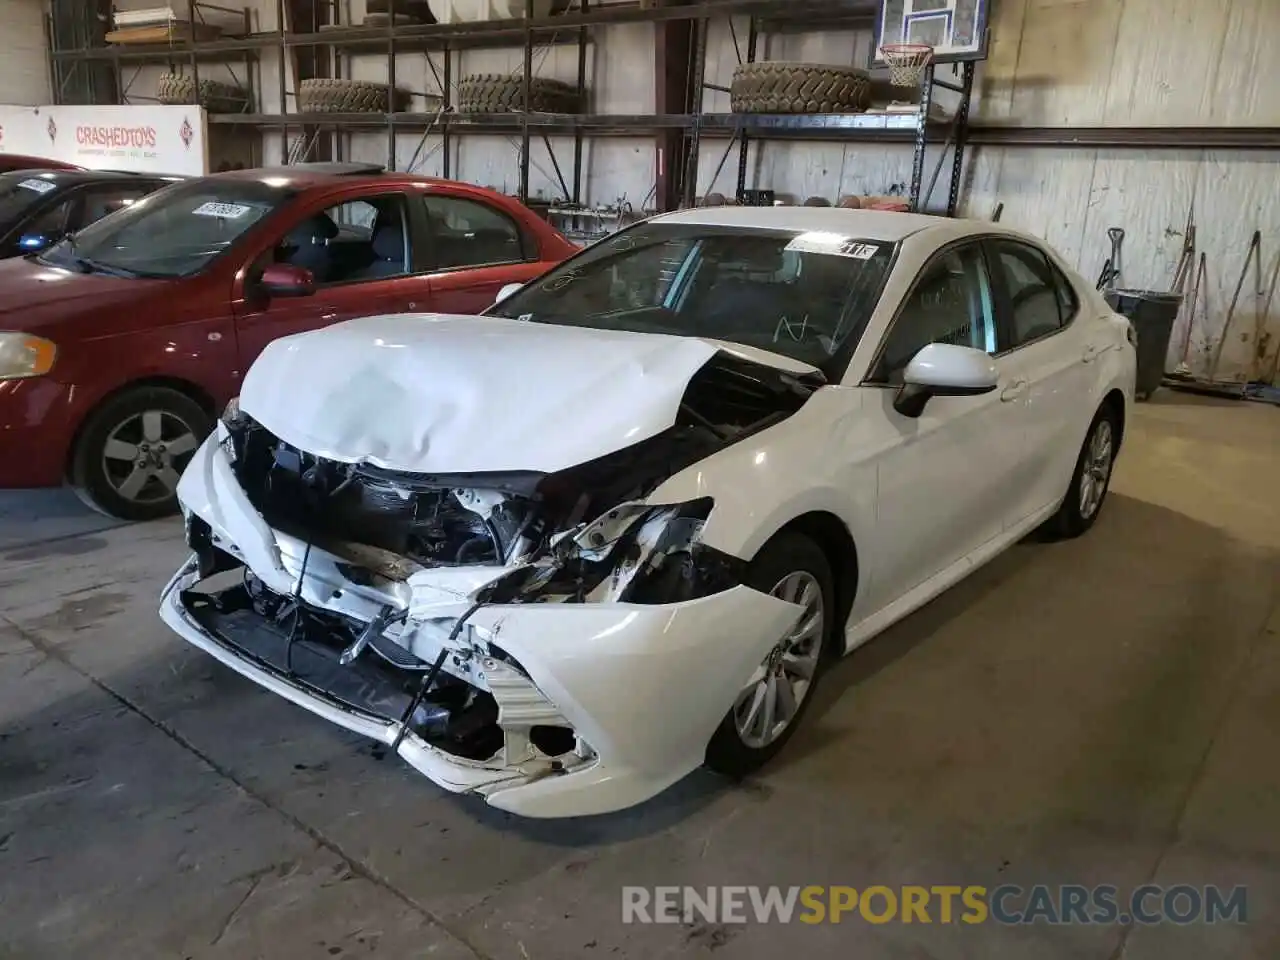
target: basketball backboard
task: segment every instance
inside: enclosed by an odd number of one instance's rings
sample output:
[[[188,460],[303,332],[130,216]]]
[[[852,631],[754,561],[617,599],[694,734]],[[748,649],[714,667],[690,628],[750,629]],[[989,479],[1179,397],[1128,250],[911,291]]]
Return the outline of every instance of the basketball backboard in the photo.
[[[881,0],[876,27],[876,43],[873,58],[876,65],[884,63],[879,51],[884,44],[901,43],[924,43],[934,47],[934,61],[944,63],[985,59],[987,51],[987,25],[989,8],[992,0]]]

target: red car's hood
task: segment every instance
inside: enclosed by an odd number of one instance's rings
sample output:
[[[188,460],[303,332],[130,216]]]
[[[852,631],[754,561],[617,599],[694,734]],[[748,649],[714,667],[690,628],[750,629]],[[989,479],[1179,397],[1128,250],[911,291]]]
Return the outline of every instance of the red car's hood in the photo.
[[[0,329],[15,329],[33,333],[47,332],[72,320],[100,311],[113,317],[114,333],[145,324],[154,324],[157,319],[139,308],[141,301],[150,299],[175,281],[118,278],[99,274],[86,274],[51,266],[20,257],[0,262]],[[84,329],[75,331],[90,337],[100,331]],[[130,305],[127,311],[114,309],[124,304]]]

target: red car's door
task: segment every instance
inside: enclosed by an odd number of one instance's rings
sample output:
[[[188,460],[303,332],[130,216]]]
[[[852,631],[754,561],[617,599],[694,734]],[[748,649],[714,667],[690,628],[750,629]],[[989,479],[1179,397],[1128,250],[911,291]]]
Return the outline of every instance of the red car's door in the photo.
[[[299,207],[246,264],[239,276],[236,295],[237,333],[242,369],[247,369],[266,345],[277,338],[368,315],[426,309],[430,287],[418,260],[420,243],[415,243],[415,228],[405,193],[398,188],[366,188],[347,191],[335,202],[334,196]],[[272,263],[289,263],[310,270],[315,280],[315,293],[304,296],[273,296],[262,290],[257,283],[265,267]]]
[[[491,306],[504,285],[532,280],[554,264],[541,261],[534,241],[505,210],[479,199],[459,196],[441,192],[431,192],[421,196],[427,222],[429,259],[433,271],[430,276],[431,308],[434,312],[456,314],[476,314]]]

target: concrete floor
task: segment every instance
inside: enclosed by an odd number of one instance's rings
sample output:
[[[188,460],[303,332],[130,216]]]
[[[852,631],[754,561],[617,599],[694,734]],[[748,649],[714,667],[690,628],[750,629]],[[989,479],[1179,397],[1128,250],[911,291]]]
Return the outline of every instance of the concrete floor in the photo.
[[[170,636],[155,615],[157,590],[185,554],[176,523],[106,529],[69,509],[44,526],[7,500],[0,577],[0,956],[23,958],[387,958],[742,957],[958,958],[1276,958],[1280,949],[1280,617],[1276,614],[1280,535],[1280,409],[1194,399],[1164,392],[1139,410],[1099,527],[1075,543],[1021,545],[835,668],[791,747],[754,782],[736,788],[699,773],[649,805],[621,815],[568,823],[522,822],[439,790],[365,744],[252,686]],[[621,925],[622,885],[801,884],[1022,884],[1249,884],[1249,924],[1187,927],[867,925]]]

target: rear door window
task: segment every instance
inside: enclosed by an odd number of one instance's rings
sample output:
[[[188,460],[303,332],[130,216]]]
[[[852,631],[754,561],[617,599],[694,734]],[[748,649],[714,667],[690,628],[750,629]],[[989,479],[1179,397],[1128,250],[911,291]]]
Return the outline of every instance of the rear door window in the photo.
[[[1052,264],[1045,253],[1029,244],[1004,239],[991,241],[989,248],[992,254],[993,266],[1002,279],[1009,315],[1008,343],[1002,345],[1004,349],[1015,349],[1055,333],[1069,322],[1078,306],[1074,292],[1061,273]]]
[[[523,262],[526,258],[525,244],[519,227],[516,222],[504,213],[482,202],[440,194],[428,194],[423,198],[429,223],[431,241],[430,260],[435,269],[461,269]]]

